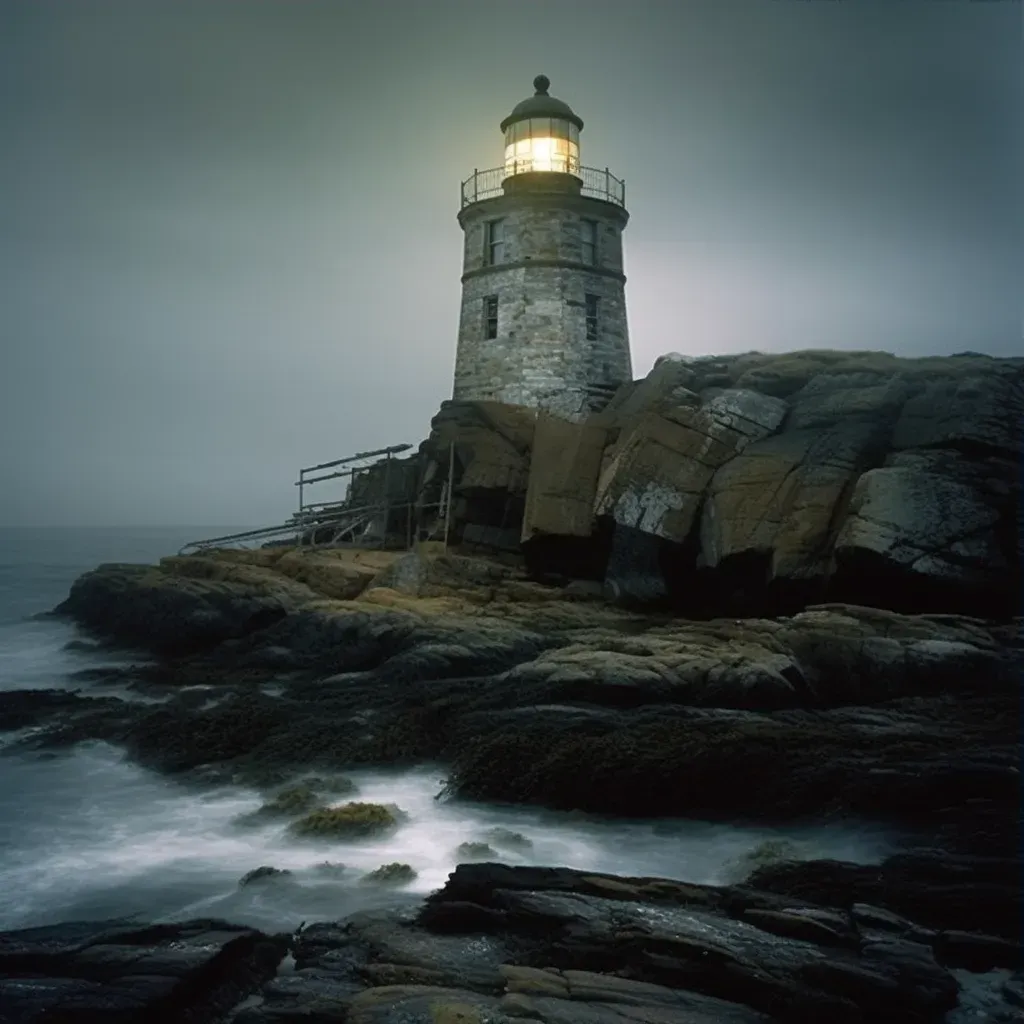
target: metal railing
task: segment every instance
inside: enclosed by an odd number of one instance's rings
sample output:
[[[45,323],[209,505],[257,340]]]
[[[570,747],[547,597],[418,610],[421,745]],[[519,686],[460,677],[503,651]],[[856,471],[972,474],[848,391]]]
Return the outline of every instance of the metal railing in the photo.
[[[450,527],[454,479],[455,449],[453,441],[449,446],[447,471],[439,500],[424,502],[422,493],[406,494],[397,501],[392,494],[391,477],[394,456],[410,449],[410,444],[397,445],[303,468],[295,484],[299,489],[299,507],[286,523],[190,542],[180,549],[180,554],[197,553],[215,548],[249,547],[268,543],[313,548],[346,546],[369,547],[395,547],[395,530],[406,535],[397,543],[410,549],[421,525],[419,521],[424,512],[436,510],[436,529],[442,529],[446,546]],[[305,501],[305,491],[311,484],[349,478],[349,493],[343,500]],[[370,485],[371,492],[361,501],[353,494],[352,484],[358,474],[382,468],[380,479]],[[346,469],[316,476],[306,475],[342,466]],[[385,457],[371,466],[366,461],[380,456]]]
[[[625,208],[625,181],[612,174],[608,168],[602,169],[582,166],[572,173],[582,182],[581,195],[609,202]],[[475,171],[461,185],[461,205],[464,207],[480,201],[497,197],[503,194],[503,184],[512,175],[506,166]]]

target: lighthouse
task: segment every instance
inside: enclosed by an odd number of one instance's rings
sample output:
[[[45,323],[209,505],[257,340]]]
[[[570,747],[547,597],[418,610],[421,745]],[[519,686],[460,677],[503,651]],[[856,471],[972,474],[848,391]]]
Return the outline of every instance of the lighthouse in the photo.
[[[455,400],[493,401],[542,409],[575,421],[602,407],[618,387],[632,378],[625,298],[622,233],[628,221],[624,182],[606,169],[583,166],[580,156],[581,119],[566,103],[550,95],[547,76],[534,78],[534,94],[516,105],[500,125],[504,140],[504,163],[498,167],[475,172],[462,183],[459,223],[464,233],[462,295],[453,394]]]

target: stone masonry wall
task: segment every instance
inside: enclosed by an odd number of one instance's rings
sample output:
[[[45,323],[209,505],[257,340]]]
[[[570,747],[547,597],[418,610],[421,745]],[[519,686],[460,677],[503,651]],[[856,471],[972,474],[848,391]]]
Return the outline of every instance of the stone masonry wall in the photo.
[[[628,218],[624,210],[605,202],[572,195],[532,194],[501,197],[468,206],[459,217],[465,233],[463,291],[453,397],[457,400],[485,400],[543,408],[574,419],[588,410],[595,395],[632,379],[625,301],[621,233]],[[485,222],[503,217],[505,232],[503,260],[493,268],[485,263]],[[583,263],[581,225],[586,218],[598,224],[597,264]],[[598,339],[587,340],[585,294],[599,296]],[[485,338],[485,297],[498,297],[498,337]]]

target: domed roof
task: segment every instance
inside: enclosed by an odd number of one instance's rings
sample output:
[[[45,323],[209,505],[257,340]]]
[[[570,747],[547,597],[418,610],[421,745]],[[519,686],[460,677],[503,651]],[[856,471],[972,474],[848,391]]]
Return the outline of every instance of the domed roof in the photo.
[[[510,115],[502,121],[500,127],[503,132],[510,124],[531,118],[556,117],[570,121],[579,129],[583,129],[583,122],[565,102],[550,96],[547,91],[551,83],[545,75],[538,75],[534,80],[535,94],[517,104]]]

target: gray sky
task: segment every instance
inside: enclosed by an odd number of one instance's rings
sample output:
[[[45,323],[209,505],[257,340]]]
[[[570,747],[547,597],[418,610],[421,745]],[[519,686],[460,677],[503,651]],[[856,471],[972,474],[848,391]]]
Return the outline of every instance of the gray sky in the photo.
[[[458,317],[461,235],[456,220],[459,180],[502,161],[498,124],[541,72],[585,120],[582,160],[626,177],[631,220],[626,235],[627,293],[635,372],[644,375],[658,354],[830,347],[884,349],[907,355],[975,350],[1008,355],[1021,348],[1022,5],[1015,2],[728,0],[366,0],[0,0],[0,524],[266,523],[291,512],[297,467],[388,444],[419,441],[450,386]]]

